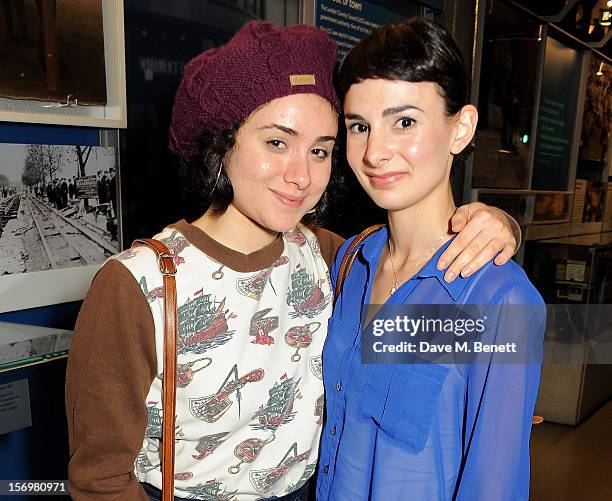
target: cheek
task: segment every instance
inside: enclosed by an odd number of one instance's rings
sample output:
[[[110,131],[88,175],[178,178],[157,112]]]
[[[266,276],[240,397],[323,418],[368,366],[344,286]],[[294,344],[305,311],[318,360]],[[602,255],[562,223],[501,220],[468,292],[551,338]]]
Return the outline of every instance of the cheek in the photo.
[[[233,186],[246,186],[250,189],[255,189],[272,175],[275,167],[274,163],[270,159],[263,155],[252,152],[248,153],[245,152],[237,155],[232,159],[232,163],[228,173]]]
[[[330,177],[331,173],[331,163],[324,165],[318,164],[311,167],[311,173],[312,191],[314,195],[320,196],[325,190],[329,182]]]
[[[348,135],[346,143],[346,155],[349,165],[353,171],[356,171],[362,162],[364,155],[364,148],[363,141],[359,141],[359,140]]]
[[[274,171],[275,163],[268,158],[262,155],[263,156],[256,156],[249,160],[247,164],[253,171],[257,176],[261,177],[265,177]]]
[[[421,165],[429,168],[446,167],[445,159],[448,157],[448,151],[445,152],[446,146],[446,137],[436,131],[429,129],[405,140],[402,145],[401,150],[406,159],[415,165]]]
[[[274,166],[274,158],[270,158],[270,155],[253,148],[241,156],[240,161],[243,173],[250,177],[255,177],[264,176],[273,170]]]

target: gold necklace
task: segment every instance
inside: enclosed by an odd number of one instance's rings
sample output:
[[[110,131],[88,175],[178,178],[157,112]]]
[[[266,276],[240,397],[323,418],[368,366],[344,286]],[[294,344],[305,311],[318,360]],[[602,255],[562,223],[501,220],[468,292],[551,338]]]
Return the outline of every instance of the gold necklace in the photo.
[[[432,255],[433,255],[439,246],[439,244],[447,237],[446,233],[439,238],[416,264],[410,267],[418,271],[421,264]],[[397,290],[403,281],[400,284],[395,268],[392,256],[391,247],[390,237],[387,242],[388,251],[391,264],[392,270],[394,277],[394,282],[392,287],[389,292],[389,297],[391,297]]]

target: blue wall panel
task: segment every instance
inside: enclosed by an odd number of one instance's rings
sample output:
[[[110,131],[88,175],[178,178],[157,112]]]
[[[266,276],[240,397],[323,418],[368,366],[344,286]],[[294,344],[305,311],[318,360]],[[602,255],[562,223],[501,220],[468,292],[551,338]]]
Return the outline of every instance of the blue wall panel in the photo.
[[[15,311],[0,314],[0,322],[7,322],[56,328],[72,330],[82,301],[75,301],[66,303]]]
[[[32,421],[32,426],[0,436],[0,478],[8,480],[63,480],[67,479],[68,447],[67,428],[64,407],[64,385],[66,365],[66,358],[49,361],[41,364],[0,373],[0,385],[24,379],[28,379]]]
[[[0,122],[0,143],[31,144],[74,145],[86,145],[99,146],[99,129],[86,127],[75,127],[33,124]]]

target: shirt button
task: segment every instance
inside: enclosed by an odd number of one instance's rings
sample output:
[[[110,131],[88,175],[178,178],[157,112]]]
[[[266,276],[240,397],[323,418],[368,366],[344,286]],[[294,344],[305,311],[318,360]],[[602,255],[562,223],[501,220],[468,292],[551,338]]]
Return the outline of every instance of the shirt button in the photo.
[[[336,391],[340,392],[342,388],[342,386],[340,382],[338,382],[336,386]]]
[[[327,464],[323,466],[323,471],[326,475],[329,471],[329,464],[328,466]]]
[[[332,426],[330,430],[330,434],[333,435],[337,434],[336,433],[336,427],[334,426]]]

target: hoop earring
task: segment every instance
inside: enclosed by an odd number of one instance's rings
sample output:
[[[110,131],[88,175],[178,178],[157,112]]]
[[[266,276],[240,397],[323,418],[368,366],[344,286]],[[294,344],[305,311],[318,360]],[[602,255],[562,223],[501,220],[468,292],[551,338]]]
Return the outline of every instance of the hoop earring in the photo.
[[[223,168],[223,164],[221,162],[220,165],[217,176],[216,177],[215,182],[209,194],[209,198],[212,195],[217,185]]]

